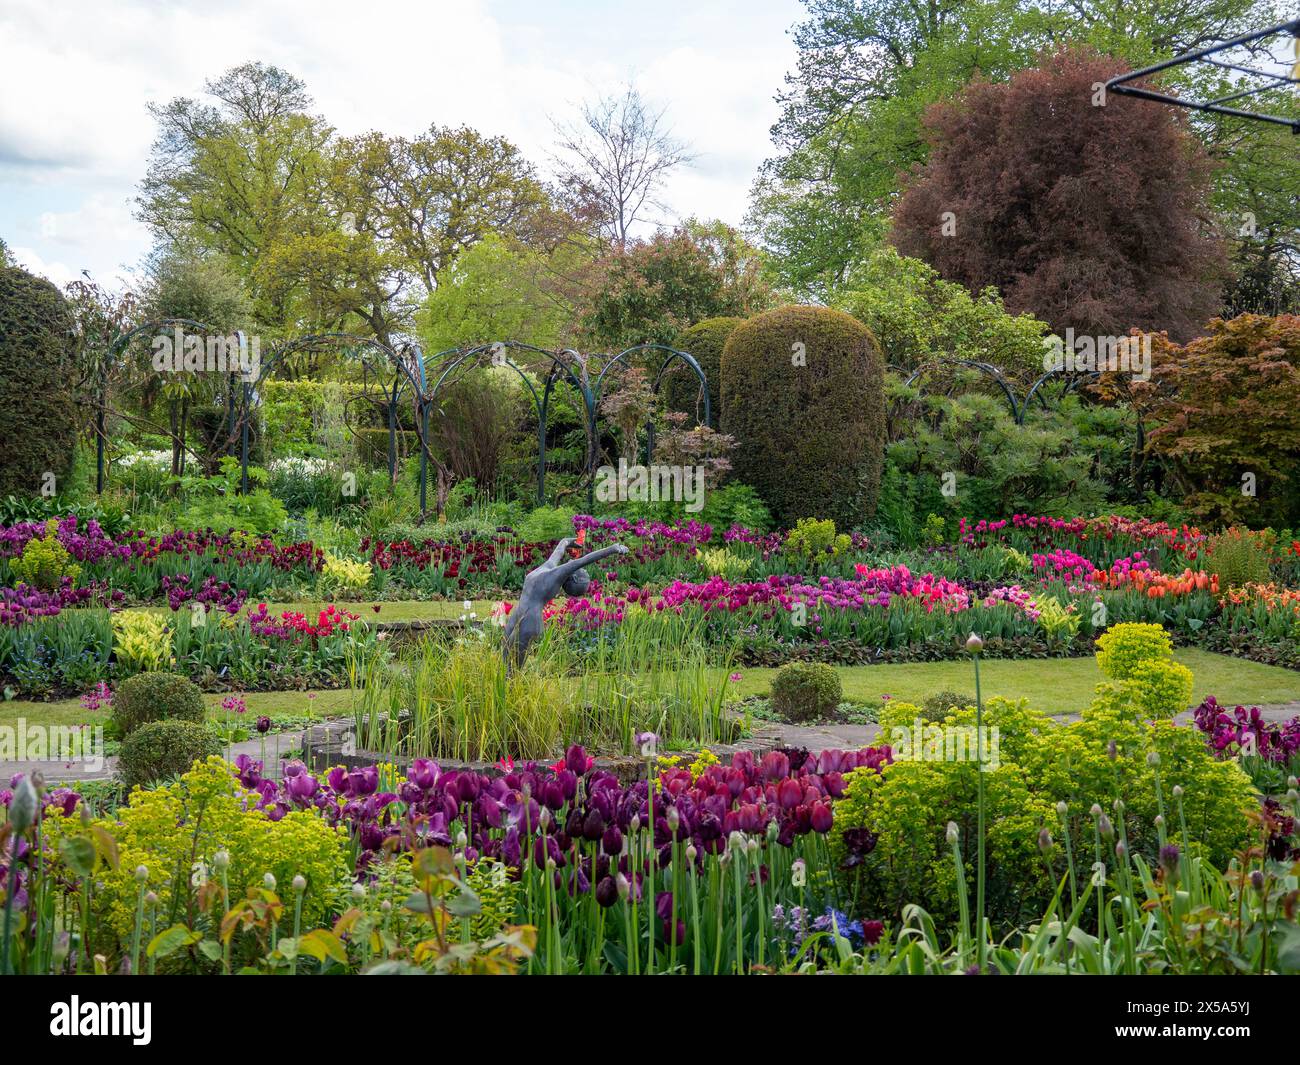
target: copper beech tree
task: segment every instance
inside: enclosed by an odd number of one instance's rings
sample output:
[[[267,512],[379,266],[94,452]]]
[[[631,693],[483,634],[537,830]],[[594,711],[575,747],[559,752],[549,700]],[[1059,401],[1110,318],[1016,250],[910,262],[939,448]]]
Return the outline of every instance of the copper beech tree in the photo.
[[[927,162],[915,169],[893,213],[892,239],[902,253],[929,261],[946,279],[964,284],[974,293],[995,285],[1012,313],[1031,312],[1060,333],[1123,336],[1132,328],[1166,331],[1180,341],[1196,335],[1216,310],[1225,273],[1223,251],[1212,230],[1208,198],[1211,162],[1174,109],[1102,93],[1100,86],[1125,68],[1121,62],[1076,49],[1045,56],[1040,66],[998,84],[976,79],[955,101],[933,105],[924,121],[933,145]]]

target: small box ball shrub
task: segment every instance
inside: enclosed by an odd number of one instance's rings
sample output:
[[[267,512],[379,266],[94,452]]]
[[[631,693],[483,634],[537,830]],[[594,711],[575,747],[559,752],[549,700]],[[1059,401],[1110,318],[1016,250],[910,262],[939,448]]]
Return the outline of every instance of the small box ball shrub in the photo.
[[[674,346],[695,358],[706,378],[710,407],[709,426],[716,429],[721,423],[721,409],[720,388],[722,350],[731,334],[745,319],[737,317],[718,317],[703,320],[683,331]],[[681,411],[702,421],[704,415],[698,376],[681,360],[673,360],[665,374],[662,390],[665,408],[670,411]]]
[[[733,461],[735,477],[759,490],[779,526],[789,528],[802,516],[834,520],[840,528],[851,529],[873,516],[877,502],[885,439],[884,368],[879,346],[869,328],[847,314],[825,307],[787,306],[747,319],[728,336],[721,359],[722,431],[737,440]]]
[[[1172,646],[1169,636],[1161,625],[1145,623],[1122,623],[1113,626],[1098,638],[1096,657],[1100,669],[1109,678],[1122,681],[1132,678],[1141,663],[1156,660],[1169,660],[1172,656]]]
[[[794,723],[827,717],[837,708],[842,699],[842,687],[840,679],[834,668],[824,663],[794,662],[781,667],[777,672],[771,686],[771,708],[781,717]]]
[[[922,720],[928,723],[942,723],[954,709],[963,709],[977,704],[974,696],[950,691],[941,691],[926,697],[920,707]]]
[[[190,721],[173,719],[153,721],[142,725],[130,733],[123,742],[118,756],[118,771],[125,787],[129,789],[178,776],[188,771],[196,762],[221,753],[223,746],[219,738],[204,725]]]
[[[124,736],[151,722],[170,720],[176,720],[202,724],[205,719],[205,707],[200,688],[187,678],[170,672],[157,671],[136,674],[121,683],[114,694],[113,717]]]

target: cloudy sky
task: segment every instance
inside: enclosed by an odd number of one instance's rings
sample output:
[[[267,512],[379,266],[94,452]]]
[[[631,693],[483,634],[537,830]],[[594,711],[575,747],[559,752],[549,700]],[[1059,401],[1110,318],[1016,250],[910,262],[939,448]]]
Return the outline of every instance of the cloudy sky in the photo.
[[[533,160],[544,165],[553,138],[550,117],[568,118],[577,102],[633,81],[650,101],[666,108],[674,133],[691,144],[699,158],[675,178],[665,197],[673,211],[740,222],[755,169],[770,150],[768,131],[778,112],[773,98],[795,58],[788,31],[802,16],[798,0],[658,0],[653,5],[591,0],[317,0],[311,3],[257,0],[0,0],[0,234],[23,265],[64,284],[85,269],[109,283],[134,267],[149,247],[147,231],[133,218],[133,199],[155,131],[145,103],[200,94],[204,82],[237,63],[256,59],[283,67],[304,79],[319,111],[343,134],[375,129],[411,136],[431,124],[466,124],[513,139]]]

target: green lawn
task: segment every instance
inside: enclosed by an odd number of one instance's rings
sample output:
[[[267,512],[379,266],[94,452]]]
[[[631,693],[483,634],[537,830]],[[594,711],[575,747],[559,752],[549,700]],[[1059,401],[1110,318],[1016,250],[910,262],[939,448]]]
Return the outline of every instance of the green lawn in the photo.
[[[1095,686],[1104,679],[1092,657],[1048,660],[987,660],[980,666],[983,696],[1026,697],[1033,706],[1054,714],[1076,713],[1089,703]],[[1213,694],[1224,704],[1277,704],[1300,701],[1300,673],[1193,649],[1180,649],[1175,656],[1195,673],[1195,699]],[[970,695],[975,688],[970,661],[945,662],[871,666],[839,667],[846,699],[879,704],[882,696],[918,702],[931,693],[947,690]],[[351,710],[349,691],[320,691],[312,698],[305,692],[251,693],[245,696],[248,718],[270,713],[322,716],[345,714]],[[88,719],[77,698],[52,702],[13,701],[0,703],[0,726],[12,726],[20,716],[31,723],[75,725]],[[735,686],[739,695],[767,694],[775,669],[740,669],[741,679]],[[212,718],[222,718],[221,694],[205,695]],[[411,608],[449,606],[445,604],[402,603],[397,605]]]
[[[1090,702],[1094,687],[1105,679],[1091,656],[1082,658],[1046,660],[986,660],[981,663],[981,687],[983,696],[1025,697],[1035,707],[1053,714],[1077,713]],[[1175,656],[1195,674],[1194,697],[1198,700],[1211,693],[1223,704],[1276,704],[1300,701],[1300,673],[1194,649],[1179,649]],[[969,660],[913,664],[839,667],[846,699],[877,704],[885,695],[915,703],[938,691],[952,691],[966,695],[974,692],[973,666]],[[775,671],[771,669],[741,669],[742,678],[736,686],[742,695],[766,694]]]
[[[249,727],[260,715],[285,714],[319,717],[337,716],[351,712],[351,692],[347,690],[323,690],[310,693],[301,691],[246,693],[244,697],[247,709],[243,719]],[[89,714],[81,705],[78,698],[46,702],[16,700],[0,703],[0,727],[16,725],[17,719],[24,718],[29,724],[56,725],[73,725],[106,718],[106,713]],[[204,694],[210,720],[225,720],[226,712],[221,709],[222,693]]]

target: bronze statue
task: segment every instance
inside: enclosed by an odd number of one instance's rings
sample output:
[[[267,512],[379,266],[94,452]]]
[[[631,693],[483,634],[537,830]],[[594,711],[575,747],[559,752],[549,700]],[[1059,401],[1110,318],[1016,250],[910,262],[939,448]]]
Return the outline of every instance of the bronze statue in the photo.
[[[504,653],[507,671],[522,662],[532,644],[541,636],[543,628],[543,610],[561,591],[570,596],[579,596],[585,593],[590,584],[590,578],[585,569],[587,565],[614,554],[626,554],[629,550],[626,546],[618,544],[598,549],[578,558],[562,562],[568,549],[575,541],[571,536],[559,541],[549,558],[526,575],[519,600],[507,617],[504,633]]]

